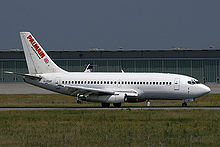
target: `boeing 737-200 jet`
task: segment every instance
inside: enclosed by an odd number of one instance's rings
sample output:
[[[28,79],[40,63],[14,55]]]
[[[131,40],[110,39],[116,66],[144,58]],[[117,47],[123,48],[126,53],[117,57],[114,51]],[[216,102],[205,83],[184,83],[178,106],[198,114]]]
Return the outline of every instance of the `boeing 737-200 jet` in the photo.
[[[187,102],[193,101],[197,98],[210,92],[210,88],[202,84],[196,79],[188,76],[176,74],[162,73],[138,73],[116,72],[68,72],[62,69],[55,64],[43,49],[30,32],[21,32],[20,35],[24,51],[28,69],[29,73],[27,74],[11,72],[5,72],[8,73],[22,76],[25,82],[45,89],[60,93],[77,97],[77,102],[79,103],[82,101],[94,102],[98,102],[102,104],[102,107],[109,107],[112,102],[115,107],[120,107],[121,103],[128,102],[141,102],[145,101],[149,104],[149,100],[183,100],[182,106],[187,106]]]

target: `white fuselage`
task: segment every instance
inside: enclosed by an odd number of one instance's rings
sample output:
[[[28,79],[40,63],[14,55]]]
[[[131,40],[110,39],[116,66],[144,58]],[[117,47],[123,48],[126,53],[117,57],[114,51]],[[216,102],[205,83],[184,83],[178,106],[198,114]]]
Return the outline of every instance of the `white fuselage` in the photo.
[[[40,81],[32,80],[28,78],[25,79],[26,82],[43,88],[64,94],[71,95],[76,95],[79,93],[70,91],[64,86],[58,86],[60,85],[81,86],[89,88],[93,88],[105,90],[110,91],[130,91],[132,90],[138,93],[137,97],[145,100],[156,99],[172,99],[179,100],[190,99],[194,99],[210,92],[210,89],[206,86],[199,83],[189,84],[188,81],[192,81],[197,79],[186,76],[177,74],[159,73],[115,73],[89,72],[91,73],[83,72],[68,72],[64,73],[53,73],[41,74],[42,79]]]

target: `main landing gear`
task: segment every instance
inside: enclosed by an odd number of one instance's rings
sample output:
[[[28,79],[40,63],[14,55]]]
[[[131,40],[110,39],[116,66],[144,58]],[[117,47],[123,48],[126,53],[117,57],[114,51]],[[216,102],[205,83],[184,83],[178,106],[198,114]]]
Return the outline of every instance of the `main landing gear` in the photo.
[[[109,108],[110,107],[110,103],[101,103],[102,107],[105,108]]]
[[[101,103],[102,107],[105,108],[109,108],[110,107],[110,103]],[[121,103],[113,103],[113,105],[116,109],[117,108],[121,107]]]
[[[185,102],[183,102],[182,105],[182,107],[187,107],[187,103]]]
[[[114,107],[118,108],[121,107],[121,103],[113,103]]]
[[[81,102],[79,98],[79,96],[81,95],[77,94],[77,104],[81,104]]]

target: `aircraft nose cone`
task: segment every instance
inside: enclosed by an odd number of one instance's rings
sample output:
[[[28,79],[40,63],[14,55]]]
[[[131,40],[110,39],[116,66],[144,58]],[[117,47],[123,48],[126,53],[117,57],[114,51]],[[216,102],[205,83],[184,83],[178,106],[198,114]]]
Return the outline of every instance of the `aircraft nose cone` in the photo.
[[[208,94],[211,90],[209,87],[204,85],[203,88],[203,92],[204,94]]]

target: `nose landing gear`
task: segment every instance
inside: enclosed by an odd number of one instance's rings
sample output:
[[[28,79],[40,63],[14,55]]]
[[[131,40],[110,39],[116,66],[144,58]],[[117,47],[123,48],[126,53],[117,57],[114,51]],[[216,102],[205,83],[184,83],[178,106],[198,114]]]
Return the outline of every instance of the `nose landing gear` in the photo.
[[[183,99],[182,107],[187,107],[187,102],[193,102],[195,100],[193,99]]]

